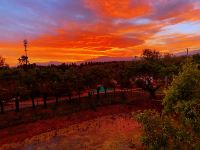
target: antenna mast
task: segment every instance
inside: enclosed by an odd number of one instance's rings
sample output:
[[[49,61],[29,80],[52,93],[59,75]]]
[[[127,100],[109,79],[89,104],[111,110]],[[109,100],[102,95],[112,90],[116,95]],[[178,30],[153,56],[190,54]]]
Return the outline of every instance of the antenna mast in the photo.
[[[26,59],[26,66],[28,64],[28,60],[27,51],[28,41],[26,39],[22,42],[24,42],[25,53]]]

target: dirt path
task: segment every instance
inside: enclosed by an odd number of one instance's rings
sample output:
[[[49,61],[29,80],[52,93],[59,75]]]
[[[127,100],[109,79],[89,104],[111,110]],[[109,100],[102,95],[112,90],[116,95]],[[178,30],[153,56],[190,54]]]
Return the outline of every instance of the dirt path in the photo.
[[[15,102],[13,101],[11,101],[4,104],[4,111],[11,111],[15,110]],[[32,106],[32,100],[30,99],[24,101],[20,101],[20,109],[25,108],[31,108]],[[35,99],[35,103],[36,107],[41,106],[43,106],[43,98],[41,97]],[[55,97],[48,97],[47,101],[47,105],[52,104],[56,103],[55,102]],[[81,98],[88,97],[88,92],[84,91],[86,92],[82,92],[81,97]],[[59,97],[59,101],[64,101],[68,100],[68,96],[64,96],[66,97]],[[141,92],[141,89],[139,88],[136,88],[132,89],[132,92],[139,92],[137,91]],[[78,95],[74,95],[73,94],[72,99],[78,99]],[[122,91],[120,89],[116,89],[116,94],[118,94]],[[113,93],[113,91],[107,91],[107,94],[109,94]],[[100,92],[101,95],[104,95],[104,92]],[[97,94],[95,93],[93,96],[94,96]]]

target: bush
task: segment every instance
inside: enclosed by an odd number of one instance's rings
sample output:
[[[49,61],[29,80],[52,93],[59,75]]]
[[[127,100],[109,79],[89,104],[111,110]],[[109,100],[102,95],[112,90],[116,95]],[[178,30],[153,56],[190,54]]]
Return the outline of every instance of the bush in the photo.
[[[162,115],[155,111],[149,110],[147,110],[142,113],[141,113],[136,117],[137,121],[143,124],[143,128],[144,132],[141,138],[141,141],[143,145],[144,145],[146,149],[154,150],[158,150],[163,149],[163,150],[172,149],[178,149],[182,150],[187,149],[185,150],[194,149],[198,149],[200,145],[199,145],[197,136],[196,136],[181,124],[172,117],[166,115]]]
[[[178,74],[174,79],[172,83],[170,88],[165,91],[166,95],[163,101],[164,109],[162,113],[159,113],[155,111],[149,110],[144,111],[144,112],[137,115],[136,118],[139,122],[143,124],[144,133],[143,134],[141,140],[144,145],[147,149],[180,149],[180,150],[200,149],[200,89],[200,71],[197,66],[198,65],[192,64],[188,64],[183,66],[183,71]]]

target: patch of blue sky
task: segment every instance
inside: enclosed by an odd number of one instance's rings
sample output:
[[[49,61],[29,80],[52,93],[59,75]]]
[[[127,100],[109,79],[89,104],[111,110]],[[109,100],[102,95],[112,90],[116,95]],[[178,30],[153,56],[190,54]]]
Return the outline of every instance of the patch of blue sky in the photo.
[[[113,20],[113,23],[116,24],[121,24],[126,23],[136,25],[142,25],[149,24],[153,21],[151,19],[145,18],[136,18],[134,19],[117,19]]]
[[[185,34],[200,35],[200,21],[188,21],[186,22],[180,23],[173,25],[166,26],[161,29],[162,30],[155,35],[159,36],[165,35],[176,34]]]
[[[132,24],[141,25],[150,24],[152,22],[151,19],[145,18],[140,18],[136,19],[132,19],[128,21],[128,22]]]
[[[19,19],[16,17],[25,18],[31,15],[34,15],[34,12],[30,11],[30,9],[26,7],[18,5],[19,4],[13,3],[9,3],[8,1],[6,2],[3,0],[4,1],[0,1],[0,16],[8,17],[12,17],[14,19]]]

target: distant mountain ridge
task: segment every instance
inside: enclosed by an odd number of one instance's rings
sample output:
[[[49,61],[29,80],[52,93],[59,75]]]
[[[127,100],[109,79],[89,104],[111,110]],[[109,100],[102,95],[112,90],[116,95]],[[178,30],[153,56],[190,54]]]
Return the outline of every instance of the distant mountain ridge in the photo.
[[[79,64],[87,62],[109,62],[124,61],[132,61],[138,58],[136,57],[113,57],[105,56],[101,56],[93,59],[90,59],[83,61],[74,62],[74,63]],[[64,62],[54,61],[51,61],[47,62],[39,62],[35,64],[42,66],[57,65],[61,65],[63,63],[70,64],[73,62]]]
[[[44,66],[55,65],[60,65],[65,62],[54,61],[50,61],[48,62],[38,62],[34,63],[40,66]]]
[[[135,57],[112,57],[106,56],[102,56],[100,57],[96,57],[98,58],[90,59],[82,62],[105,62],[120,61],[131,61],[135,59]]]
[[[139,57],[113,57],[105,56],[101,56],[96,58],[90,59],[83,61],[74,62],[74,63],[79,64],[87,62],[109,62],[124,61],[131,61],[136,60],[141,58]],[[63,63],[70,64],[73,62],[64,62],[54,61],[51,61],[47,62],[39,62],[35,64],[42,66],[57,65],[61,65]],[[200,50],[192,50],[194,51],[189,51],[189,55],[200,54]],[[178,52],[173,54],[176,56],[183,56],[188,54],[185,52]]]
[[[188,55],[191,55],[200,54],[200,50],[192,50],[194,51],[189,51]],[[187,54],[186,50],[185,52],[182,52],[174,53],[175,56],[182,56],[187,55]]]

